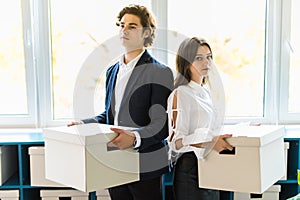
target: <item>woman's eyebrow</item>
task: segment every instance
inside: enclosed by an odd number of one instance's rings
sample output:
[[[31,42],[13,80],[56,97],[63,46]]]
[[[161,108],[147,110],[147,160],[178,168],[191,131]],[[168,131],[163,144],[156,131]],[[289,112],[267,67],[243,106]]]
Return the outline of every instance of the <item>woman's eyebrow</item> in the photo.
[[[196,56],[211,55],[212,55],[212,53],[202,54],[197,53]]]

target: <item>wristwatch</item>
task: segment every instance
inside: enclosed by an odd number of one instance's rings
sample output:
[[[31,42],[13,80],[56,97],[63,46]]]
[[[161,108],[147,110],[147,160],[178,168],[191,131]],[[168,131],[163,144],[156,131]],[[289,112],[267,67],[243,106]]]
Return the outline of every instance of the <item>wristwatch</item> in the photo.
[[[136,137],[133,143],[133,144],[134,149],[137,143],[137,140]]]

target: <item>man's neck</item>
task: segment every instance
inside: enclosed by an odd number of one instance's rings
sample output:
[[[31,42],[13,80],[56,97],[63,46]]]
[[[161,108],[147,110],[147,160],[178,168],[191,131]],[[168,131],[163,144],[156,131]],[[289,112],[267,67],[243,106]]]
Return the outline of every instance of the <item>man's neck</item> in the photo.
[[[139,55],[143,50],[144,49],[135,49],[137,50],[128,51],[125,53],[124,58],[124,63],[126,64],[128,63]]]

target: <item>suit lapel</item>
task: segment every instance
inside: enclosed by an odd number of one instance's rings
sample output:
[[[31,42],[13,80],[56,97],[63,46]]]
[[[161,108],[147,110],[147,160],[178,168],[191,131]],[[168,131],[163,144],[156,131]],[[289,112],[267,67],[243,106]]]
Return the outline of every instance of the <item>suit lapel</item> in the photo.
[[[151,58],[150,54],[146,50],[141,57],[134,68],[126,86],[123,98],[120,106],[121,109],[123,105],[126,101],[127,103],[127,99],[130,98],[136,88],[135,85],[137,85],[138,81],[140,78],[141,70],[143,70],[138,68],[146,64],[151,62]]]
[[[115,91],[114,93],[115,87],[117,76],[119,69],[119,64],[118,62],[112,70],[111,74],[111,78],[107,79],[110,81],[106,84],[108,84],[109,92],[107,101],[108,105],[107,106],[109,109],[111,113],[111,118],[113,119],[109,119],[113,122],[115,114]]]

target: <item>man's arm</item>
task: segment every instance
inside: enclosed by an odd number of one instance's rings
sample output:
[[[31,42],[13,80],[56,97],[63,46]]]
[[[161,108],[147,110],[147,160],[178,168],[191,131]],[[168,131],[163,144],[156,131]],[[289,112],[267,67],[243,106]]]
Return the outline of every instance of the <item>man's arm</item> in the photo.
[[[151,93],[152,91],[151,100],[151,107],[149,111],[149,115],[151,119],[150,124],[144,127],[137,129],[138,133],[140,134],[141,140],[141,144],[139,148],[141,150],[153,145],[163,142],[164,139],[168,137],[168,122],[166,110],[167,108],[167,100],[172,91],[174,87],[173,85],[174,81],[172,71],[167,67],[165,67],[155,71],[155,73],[151,75],[154,76],[154,82],[151,87]]]

